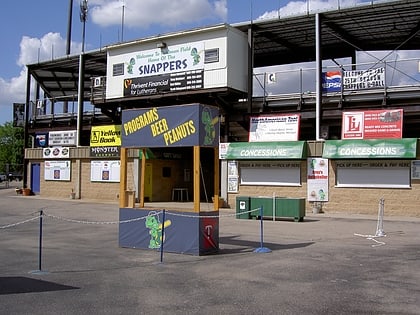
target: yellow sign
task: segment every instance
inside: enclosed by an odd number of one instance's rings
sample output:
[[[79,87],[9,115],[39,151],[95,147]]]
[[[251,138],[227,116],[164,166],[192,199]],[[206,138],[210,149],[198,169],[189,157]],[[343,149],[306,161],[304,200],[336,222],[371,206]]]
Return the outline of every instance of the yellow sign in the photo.
[[[104,126],[93,126],[91,130],[90,143],[90,147],[107,146],[121,146],[121,125],[108,125]]]

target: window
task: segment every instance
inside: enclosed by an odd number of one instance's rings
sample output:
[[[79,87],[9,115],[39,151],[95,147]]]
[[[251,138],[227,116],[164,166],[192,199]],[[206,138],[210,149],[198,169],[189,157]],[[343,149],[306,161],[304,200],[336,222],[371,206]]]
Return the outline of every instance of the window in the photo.
[[[204,63],[214,63],[219,61],[219,49],[217,48],[213,49],[211,49],[205,50]]]
[[[240,185],[262,185],[285,186],[301,186],[300,166],[300,162],[252,162],[250,163],[240,162]]]
[[[119,76],[124,75],[124,63],[117,63],[119,64],[114,64],[113,67],[113,76]]]
[[[336,184],[337,187],[350,187],[373,188],[410,188],[410,161],[380,160],[373,160],[371,161],[337,161]]]

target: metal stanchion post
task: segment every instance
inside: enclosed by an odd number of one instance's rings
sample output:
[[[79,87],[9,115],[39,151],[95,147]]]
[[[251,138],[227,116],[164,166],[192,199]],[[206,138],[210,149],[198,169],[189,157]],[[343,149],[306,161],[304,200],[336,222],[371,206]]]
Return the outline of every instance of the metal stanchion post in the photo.
[[[165,209],[163,209],[162,222],[161,238],[160,253],[160,263],[163,263],[163,252],[164,242],[165,218]]]
[[[263,247],[263,207],[261,204],[260,211],[260,247],[255,249],[254,252],[257,253],[268,253],[272,251],[269,248]]]

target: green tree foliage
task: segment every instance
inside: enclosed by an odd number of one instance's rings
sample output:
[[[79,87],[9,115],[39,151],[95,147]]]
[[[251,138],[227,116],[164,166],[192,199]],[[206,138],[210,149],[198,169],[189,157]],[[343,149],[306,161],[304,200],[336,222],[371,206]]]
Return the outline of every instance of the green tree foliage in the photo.
[[[24,155],[24,129],[20,127],[13,127],[12,122],[7,122],[0,126],[0,173],[13,172],[20,172],[22,171]],[[9,166],[9,169],[6,167]]]

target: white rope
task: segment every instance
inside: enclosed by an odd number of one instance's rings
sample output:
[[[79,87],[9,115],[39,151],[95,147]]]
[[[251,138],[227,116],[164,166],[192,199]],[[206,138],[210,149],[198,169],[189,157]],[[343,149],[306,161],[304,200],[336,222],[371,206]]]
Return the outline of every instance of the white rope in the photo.
[[[0,226],[0,229],[4,229],[14,227],[19,225],[22,224],[27,223],[38,219],[42,216],[38,216],[36,217],[22,221],[15,223],[2,226]]]
[[[67,218],[60,216],[49,214],[44,213],[33,218],[29,219],[19,222],[2,226],[0,226],[0,229],[4,229],[14,227],[18,225],[34,221],[42,217],[73,223],[83,224],[102,225],[121,224],[130,223],[138,221],[144,220],[151,215],[155,216],[161,214],[162,210],[158,211],[154,211],[144,216],[126,220],[112,221],[93,221],[73,219]],[[166,214],[174,216],[192,218],[211,218],[232,217],[237,216],[261,210],[258,208],[247,211],[234,213],[230,214],[205,216],[195,215],[190,215],[182,213],[166,211]]]

